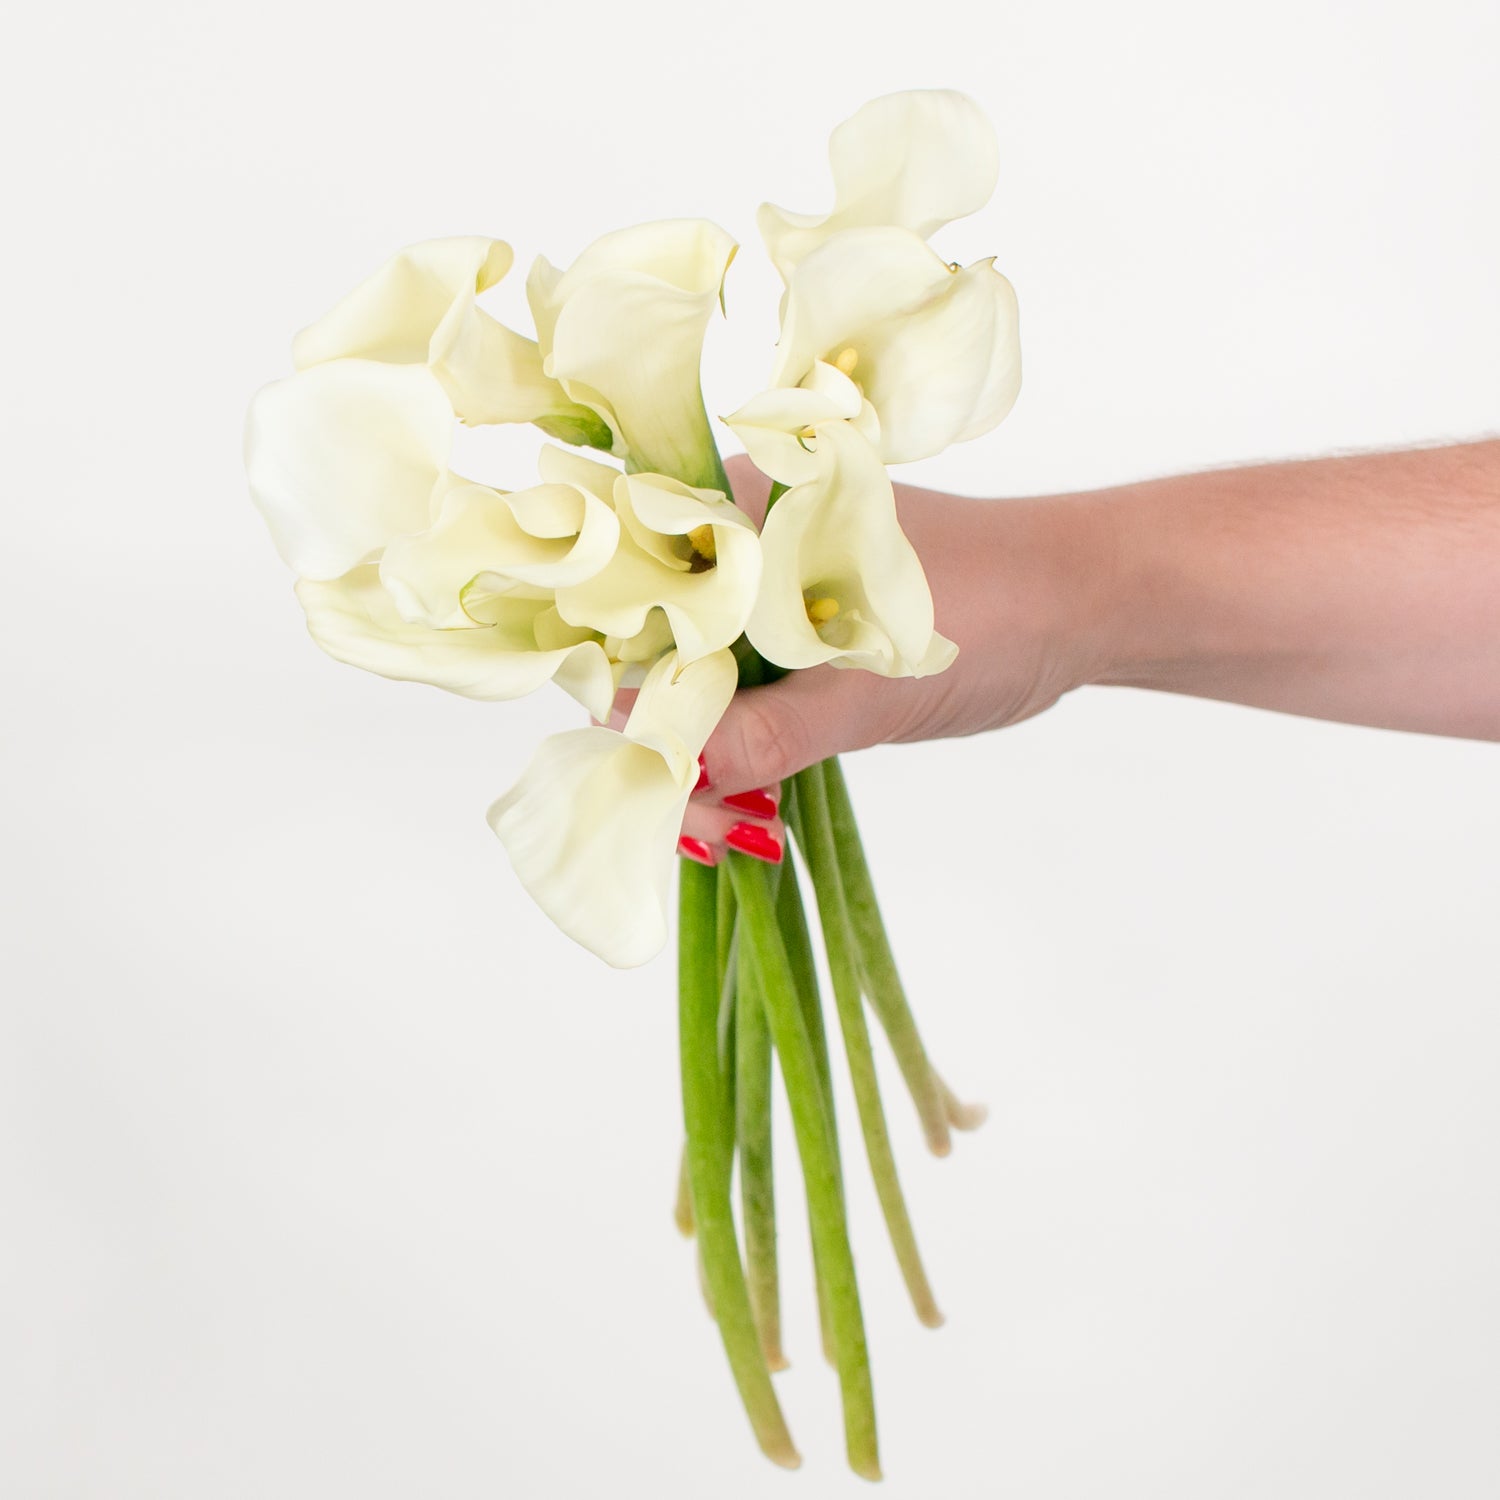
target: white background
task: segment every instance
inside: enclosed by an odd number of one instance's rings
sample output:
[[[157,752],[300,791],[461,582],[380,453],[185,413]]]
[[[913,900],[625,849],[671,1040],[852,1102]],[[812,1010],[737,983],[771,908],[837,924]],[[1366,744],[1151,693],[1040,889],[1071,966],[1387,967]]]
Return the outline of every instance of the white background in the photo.
[[[711,408],[725,411],[764,377],[775,289],[752,230],[756,202],[826,203],[825,134],[868,96],[911,85],[966,88],[995,120],[1004,164],[993,205],[938,242],[955,260],[993,253],[1021,295],[1027,387],[1001,431],[912,475],[982,495],[1046,492],[1267,457],[1477,436],[1500,426],[1500,14],[1489,2],[1421,4],[695,5],[266,4],[33,7],[7,34],[0,99],[6,150],[3,630],[4,1001],[0,1003],[0,1494],[101,1500],[850,1495],[843,1467],[832,1376],[817,1357],[795,1179],[784,1181],[790,1353],[780,1390],[807,1463],[790,1477],[757,1457],[670,1214],[679,1133],[671,961],[622,977],[572,947],[529,909],[482,817],[543,733],[577,720],[561,694],[490,707],[354,673],[316,651],[242,481],[239,429],[252,389],[286,370],[288,338],[399,245],[436,234],[493,233],[564,264],[598,232],[654,216],[706,214],[744,240],[707,358]],[[894,1076],[887,1089],[904,1173],[948,1327],[931,1334],[909,1317],[868,1190],[852,1191],[891,1496],[1486,1497],[1500,1493],[1500,921],[1500,750],[1099,689],[1001,737],[864,753],[849,766],[916,1006],[940,1065],[994,1116],[946,1162],[925,1157]]]

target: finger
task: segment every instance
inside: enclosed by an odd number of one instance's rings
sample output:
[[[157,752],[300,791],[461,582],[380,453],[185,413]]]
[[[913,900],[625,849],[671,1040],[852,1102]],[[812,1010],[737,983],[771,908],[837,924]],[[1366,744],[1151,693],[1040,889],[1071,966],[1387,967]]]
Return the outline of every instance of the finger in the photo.
[[[769,819],[754,818],[730,808],[709,804],[690,804],[684,819],[679,853],[700,863],[717,864],[724,858],[727,850],[734,849],[771,863],[779,863],[786,848],[785,825],[779,816]]]
[[[740,816],[746,816],[768,822],[778,817],[782,790],[780,782],[739,793],[721,794],[708,783],[705,771],[700,767],[699,784],[693,794],[696,805],[724,807]]]
[[[607,727],[618,732],[623,730],[639,692],[636,687],[618,690],[613,701],[608,719],[606,723]]]
[[[738,691],[705,747],[703,759],[710,790],[719,797],[776,785],[783,779],[830,756],[872,744],[884,737],[880,728],[881,700],[865,673],[820,667],[792,673],[773,684]]]

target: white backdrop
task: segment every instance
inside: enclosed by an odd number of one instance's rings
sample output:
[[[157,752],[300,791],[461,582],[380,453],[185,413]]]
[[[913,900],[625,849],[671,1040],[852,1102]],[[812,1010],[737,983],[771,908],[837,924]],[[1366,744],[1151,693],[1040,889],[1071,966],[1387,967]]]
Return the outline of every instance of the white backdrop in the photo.
[[[901,86],[963,87],[996,121],[1004,165],[993,206],[939,242],[957,260],[993,253],[1020,293],[1027,388],[1001,431],[912,475],[982,495],[1047,492],[1249,459],[1474,436],[1500,425],[1500,14],[1490,2],[1193,4],[592,6],[299,4],[106,6],[97,0],[13,19],[0,77],[8,182],[3,704],[4,997],[0,1004],[0,1494],[109,1500],[847,1495],[860,1486],[843,1472],[833,1379],[815,1352],[804,1241],[787,1179],[788,1410],[807,1465],[789,1477],[756,1456],[670,1213],[678,1130],[671,961],[615,976],[542,923],[519,893],[481,814],[544,732],[575,720],[561,694],[491,708],[339,668],[315,650],[242,480],[239,429],[251,390],[286,370],[288,337],[400,244],[440,233],[493,233],[564,264],[597,232],[653,216],[707,214],[745,242],[707,358],[711,409],[724,410],[764,375],[775,290],[752,229],[756,202],[824,203],[826,131],[866,98]],[[1500,750],[1099,689],[1001,737],[865,753],[850,764],[918,1011],[941,1066],[994,1116],[946,1162],[928,1160],[890,1078],[900,1158],[948,1327],[930,1334],[908,1316],[869,1191],[853,1192],[891,1496],[1486,1497],[1500,1493],[1500,1191]]]

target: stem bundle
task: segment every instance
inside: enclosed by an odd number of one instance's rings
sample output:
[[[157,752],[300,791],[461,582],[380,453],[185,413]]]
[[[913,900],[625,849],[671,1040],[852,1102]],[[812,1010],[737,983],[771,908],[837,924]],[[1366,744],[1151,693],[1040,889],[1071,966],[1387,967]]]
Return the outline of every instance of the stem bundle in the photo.
[[[733,852],[717,870],[683,861],[679,945],[680,1034],[686,1139],[675,1217],[684,1233],[696,1234],[704,1289],[757,1441],[771,1459],[790,1468],[799,1462],[772,1386],[771,1373],[787,1367],[782,1345],[772,1119],[773,1071],[783,1078],[805,1188],[824,1353],[839,1375],[849,1466],[866,1479],[880,1477],[870,1362],[850,1240],[828,1041],[810,927],[793,858],[774,868]],[[951,1128],[972,1128],[983,1114],[958,1102],[928,1061],[892,956],[842,772],[833,759],[800,773],[784,787],[783,811],[811,879],[838,1021],[869,1167],[895,1255],[919,1320],[931,1327],[942,1322],[922,1263],[896,1169],[864,1008],[867,1002],[890,1043],[933,1153],[947,1154]],[[740,1215],[736,1225],[732,1184],[738,1162]]]

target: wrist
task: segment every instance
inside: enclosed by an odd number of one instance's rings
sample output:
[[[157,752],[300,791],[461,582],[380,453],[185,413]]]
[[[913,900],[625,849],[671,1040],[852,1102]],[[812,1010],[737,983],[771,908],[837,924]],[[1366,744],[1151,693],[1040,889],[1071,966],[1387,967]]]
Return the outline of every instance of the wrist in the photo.
[[[960,644],[959,672],[968,686],[957,697],[971,701],[961,733],[995,726],[1034,714],[1073,689],[1106,676],[1113,667],[1118,606],[1118,543],[1112,514],[1097,496],[1088,494],[988,500],[973,499],[897,485],[897,501],[902,523],[924,564],[934,588],[938,630]]]
[[[1005,534],[999,543],[1018,563],[1011,586],[1019,592],[1022,617],[1031,623],[1037,640],[1039,685],[1054,699],[1082,686],[1108,680],[1122,667],[1122,623],[1126,602],[1122,579],[1122,553],[1116,513],[1100,496],[1086,493],[993,502],[990,507]],[[1015,610],[1000,629],[1013,637]],[[1007,644],[1003,633],[996,643]]]

